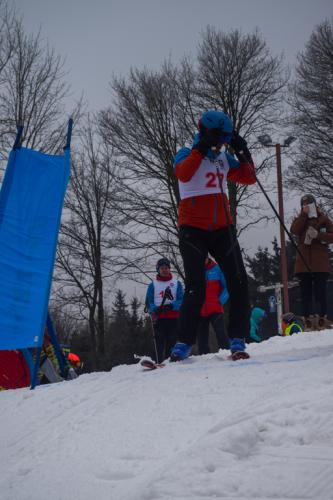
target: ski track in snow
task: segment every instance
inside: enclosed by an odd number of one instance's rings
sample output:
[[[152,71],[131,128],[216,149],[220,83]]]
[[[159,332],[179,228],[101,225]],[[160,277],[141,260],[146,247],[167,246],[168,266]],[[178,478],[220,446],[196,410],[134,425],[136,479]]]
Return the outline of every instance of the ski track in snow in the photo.
[[[188,358],[185,362],[168,364],[165,368],[145,373],[140,365],[120,366],[108,372],[85,375],[74,381],[40,387],[33,391],[25,389],[0,393],[0,500],[191,500],[219,499],[333,499],[333,331],[328,331],[312,332],[288,338],[275,337],[260,344],[251,344],[248,349],[252,357],[248,360],[235,362],[225,360],[226,352]]]

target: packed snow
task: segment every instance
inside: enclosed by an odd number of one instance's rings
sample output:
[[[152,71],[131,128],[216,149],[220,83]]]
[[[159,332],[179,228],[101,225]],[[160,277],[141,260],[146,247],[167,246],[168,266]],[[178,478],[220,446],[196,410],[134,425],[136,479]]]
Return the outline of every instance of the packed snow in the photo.
[[[288,338],[274,337],[262,343],[249,346],[250,359],[234,362],[226,360],[227,351],[201,356],[194,356],[180,363],[173,363],[154,371],[145,372],[140,365],[120,366],[109,372],[84,375],[73,381],[39,387],[34,390],[24,389],[0,392],[0,499],[5,500],[154,500],[229,498],[235,499],[333,499],[333,330],[295,335]]]

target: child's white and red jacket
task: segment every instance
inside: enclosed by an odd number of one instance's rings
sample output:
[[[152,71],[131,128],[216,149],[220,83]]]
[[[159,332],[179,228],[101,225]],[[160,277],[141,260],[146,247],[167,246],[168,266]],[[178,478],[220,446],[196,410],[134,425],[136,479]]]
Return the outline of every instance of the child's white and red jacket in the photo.
[[[158,315],[159,318],[179,318],[179,311],[183,298],[183,288],[181,283],[177,278],[173,278],[172,274],[165,278],[160,276],[157,274],[155,279],[150,283],[147,290],[145,302],[147,310],[150,314],[155,315],[158,307],[161,306],[166,288],[171,290],[172,299],[168,298],[164,300],[164,306],[172,306],[165,311],[162,310]]]

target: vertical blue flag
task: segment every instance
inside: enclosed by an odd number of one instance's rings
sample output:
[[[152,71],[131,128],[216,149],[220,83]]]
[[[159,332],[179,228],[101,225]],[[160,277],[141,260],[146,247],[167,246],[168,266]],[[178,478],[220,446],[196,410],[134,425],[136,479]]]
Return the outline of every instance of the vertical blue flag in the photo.
[[[48,155],[25,148],[11,150],[0,197],[0,350],[34,347],[41,347],[47,315],[50,291],[63,203],[70,172],[70,151],[68,147],[62,156]]]

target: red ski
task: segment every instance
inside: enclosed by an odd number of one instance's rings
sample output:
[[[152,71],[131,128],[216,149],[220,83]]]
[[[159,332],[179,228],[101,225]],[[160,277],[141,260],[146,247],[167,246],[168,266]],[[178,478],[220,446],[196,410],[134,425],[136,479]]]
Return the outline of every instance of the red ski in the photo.
[[[143,360],[141,360],[140,364],[147,370],[154,370],[156,369],[165,367],[165,364],[163,363],[157,363],[151,360],[145,359]]]
[[[250,357],[248,353],[244,351],[235,351],[229,355],[227,359],[230,360],[236,361],[244,359],[249,359]]]

